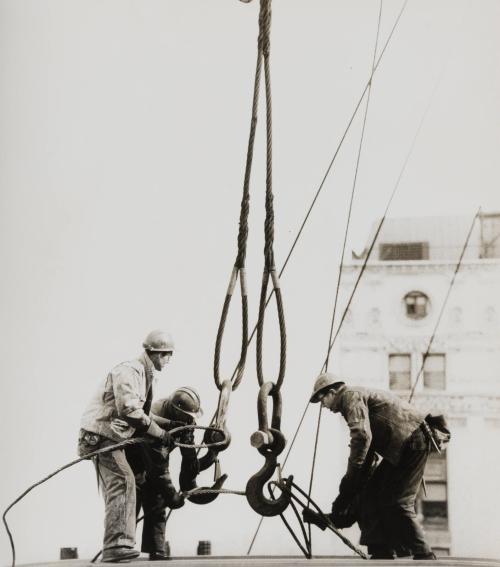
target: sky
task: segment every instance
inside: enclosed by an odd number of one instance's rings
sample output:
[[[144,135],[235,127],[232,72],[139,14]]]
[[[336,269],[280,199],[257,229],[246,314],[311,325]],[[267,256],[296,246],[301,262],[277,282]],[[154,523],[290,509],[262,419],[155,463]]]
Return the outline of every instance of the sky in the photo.
[[[234,261],[255,67],[258,3],[222,0],[0,0],[0,311],[1,399],[7,402],[1,414],[3,467],[0,500],[3,509],[29,485],[75,457],[80,416],[99,381],[116,363],[135,357],[146,334],[153,328],[167,328],[174,336],[178,347],[169,367],[158,377],[157,396],[164,396],[186,383],[200,390],[207,417],[215,410],[218,393],[212,377],[213,347],[222,304]],[[373,78],[346,252],[363,250],[373,222],[380,218],[400,174],[401,180],[388,214],[392,217],[458,215],[472,217],[480,204],[484,211],[500,211],[499,118],[500,4],[497,0],[410,0]],[[276,263],[281,267],[370,76],[380,7],[377,0],[274,0],[271,43]],[[343,239],[365,107],[364,98],[282,279],[288,334],[288,368],[283,389],[283,431],[294,429],[324,356],[332,294]],[[77,546],[83,558],[99,550],[103,508],[90,464],[81,463],[35,490],[9,514],[20,563],[58,558],[59,546]],[[227,496],[206,507],[185,506],[168,526],[173,554],[194,555],[198,540],[210,539],[216,553],[245,553],[259,517],[236,496]],[[255,353],[250,349],[244,382],[232,395],[228,424],[234,441],[223,457],[229,488],[239,489],[263,463],[247,439],[257,427]],[[264,105],[261,101],[251,189],[250,229],[247,261],[251,323],[256,319],[262,267],[265,157]],[[223,371],[229,376],[239,353],[239,307],[235,296],[223,348]],[[378,45],[379,54],[404,3],[400,0],[383,0]],[[265,366],[271,380],[275,374],[278,347],[274,314],[266,322]],[[315,424],[306,422],[291,468],[306,485],[309,469],[302,464]],[[278,544],[268,527],[259,536],[256,553],[294,553],[294,543],[284,538]],[[10,561],[7,536],[1,533],[0,564]],[[317,490],[324,507],[334,498],[335,486]],[[340,479],[343,463],[332,463],[331,468]],[[277,531],[279,519],[266,521]]]

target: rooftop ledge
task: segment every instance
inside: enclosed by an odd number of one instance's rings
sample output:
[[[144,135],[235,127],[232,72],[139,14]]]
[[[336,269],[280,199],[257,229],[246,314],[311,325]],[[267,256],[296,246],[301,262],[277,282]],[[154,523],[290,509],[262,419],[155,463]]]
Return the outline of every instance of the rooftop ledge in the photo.
[[[323,566],[348,567],[364,563],[364,560],[360,558],[340,556],[316,556],[312,559],[296,556],[204,556],[202,557],[193,557],[173,558],[167,561],[157,561],[151,562],[146,559],[140,559],[126,564],[132,567],[145,567],[152,564],[158,567],[200,567],[204,565],[211,567],[221,566],[226,567],[242,567],[246,565],[262,567],[285,566],[303,567],[312,565]],[[495,559],[452,557],[442,557],[430,563],[430,565],[445,567],[500,567],[500,560]],[[42,567],[79,567],[91,565],[88,560],[65,560],[49,563],[33,563],[28,565]],[[402,566],[429,565],[429,561],[415,561],[411,559],[398,559],[390,561],[376,560],[376,565],[386,565],[390,567]]]
[[[426,267],[456,267],[458,260],[459,259],[435,260],[400,260],[394,261],[370,260],[365,268],[367,269],[375,267],[413,267],[417,268]],[[483,267],[488,266],[500,266],[500,258],[488,258],[482,259],[477,258],[471,259],[462,260],[461,264],[461,268],[466,267],[475,267],[479,266]],[[357,269],[364,264],[364,259],[354,260],[344,263],[343,269]]]

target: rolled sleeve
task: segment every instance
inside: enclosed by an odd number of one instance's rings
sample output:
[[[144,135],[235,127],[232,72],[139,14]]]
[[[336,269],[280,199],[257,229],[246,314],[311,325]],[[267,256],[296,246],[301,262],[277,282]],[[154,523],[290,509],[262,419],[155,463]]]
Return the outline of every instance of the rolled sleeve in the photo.
[[[350,445],[349,465],[355,467],[360,467],[364,462],[370,446],[372,438],[372,434],[369,419],[368,408],[362,396],[357,392],[346,392],[344,398],[341,411],[343,416],[346,421],[350,431]]]

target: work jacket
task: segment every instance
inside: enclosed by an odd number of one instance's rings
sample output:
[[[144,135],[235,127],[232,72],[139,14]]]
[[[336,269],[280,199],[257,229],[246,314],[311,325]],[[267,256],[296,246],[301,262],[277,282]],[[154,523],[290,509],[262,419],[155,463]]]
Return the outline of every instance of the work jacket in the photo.
[[[152,385],[154,374],[154,368],[151,361],[145,352],[135,360],[122,363],[113,368],[98,388],[84,412],[81,422],[81,428],[89,432],[95,433],[119,442],[131,437],[138,428],[154,436],[161,436],[162,431],[154,422],[148,414],[152,396]]]
[[[403,446],[412,434],[424,421],[425,415],[414,408],[394,394],[382,390],[370,389],[359,387],[350,387],[343,385],[336,393],[332,408],[334,412],[340,412],[344,418],[350,430],[350,449],[349,464],[358,467],[363,464],[371,444],[375,452],[394,465],[399,463]]]

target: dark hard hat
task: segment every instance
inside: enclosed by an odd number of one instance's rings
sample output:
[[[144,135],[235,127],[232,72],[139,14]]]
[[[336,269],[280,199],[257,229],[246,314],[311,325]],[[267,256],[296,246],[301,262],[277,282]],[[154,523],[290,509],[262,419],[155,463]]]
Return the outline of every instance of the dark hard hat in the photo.
[[[169,401],[172,406],[182,413],[187,414],[195,418],[200,418],[203,414],[201,407],[200,397],[196,391],[190,387],[183,387],[178,389],[169,397]]]

